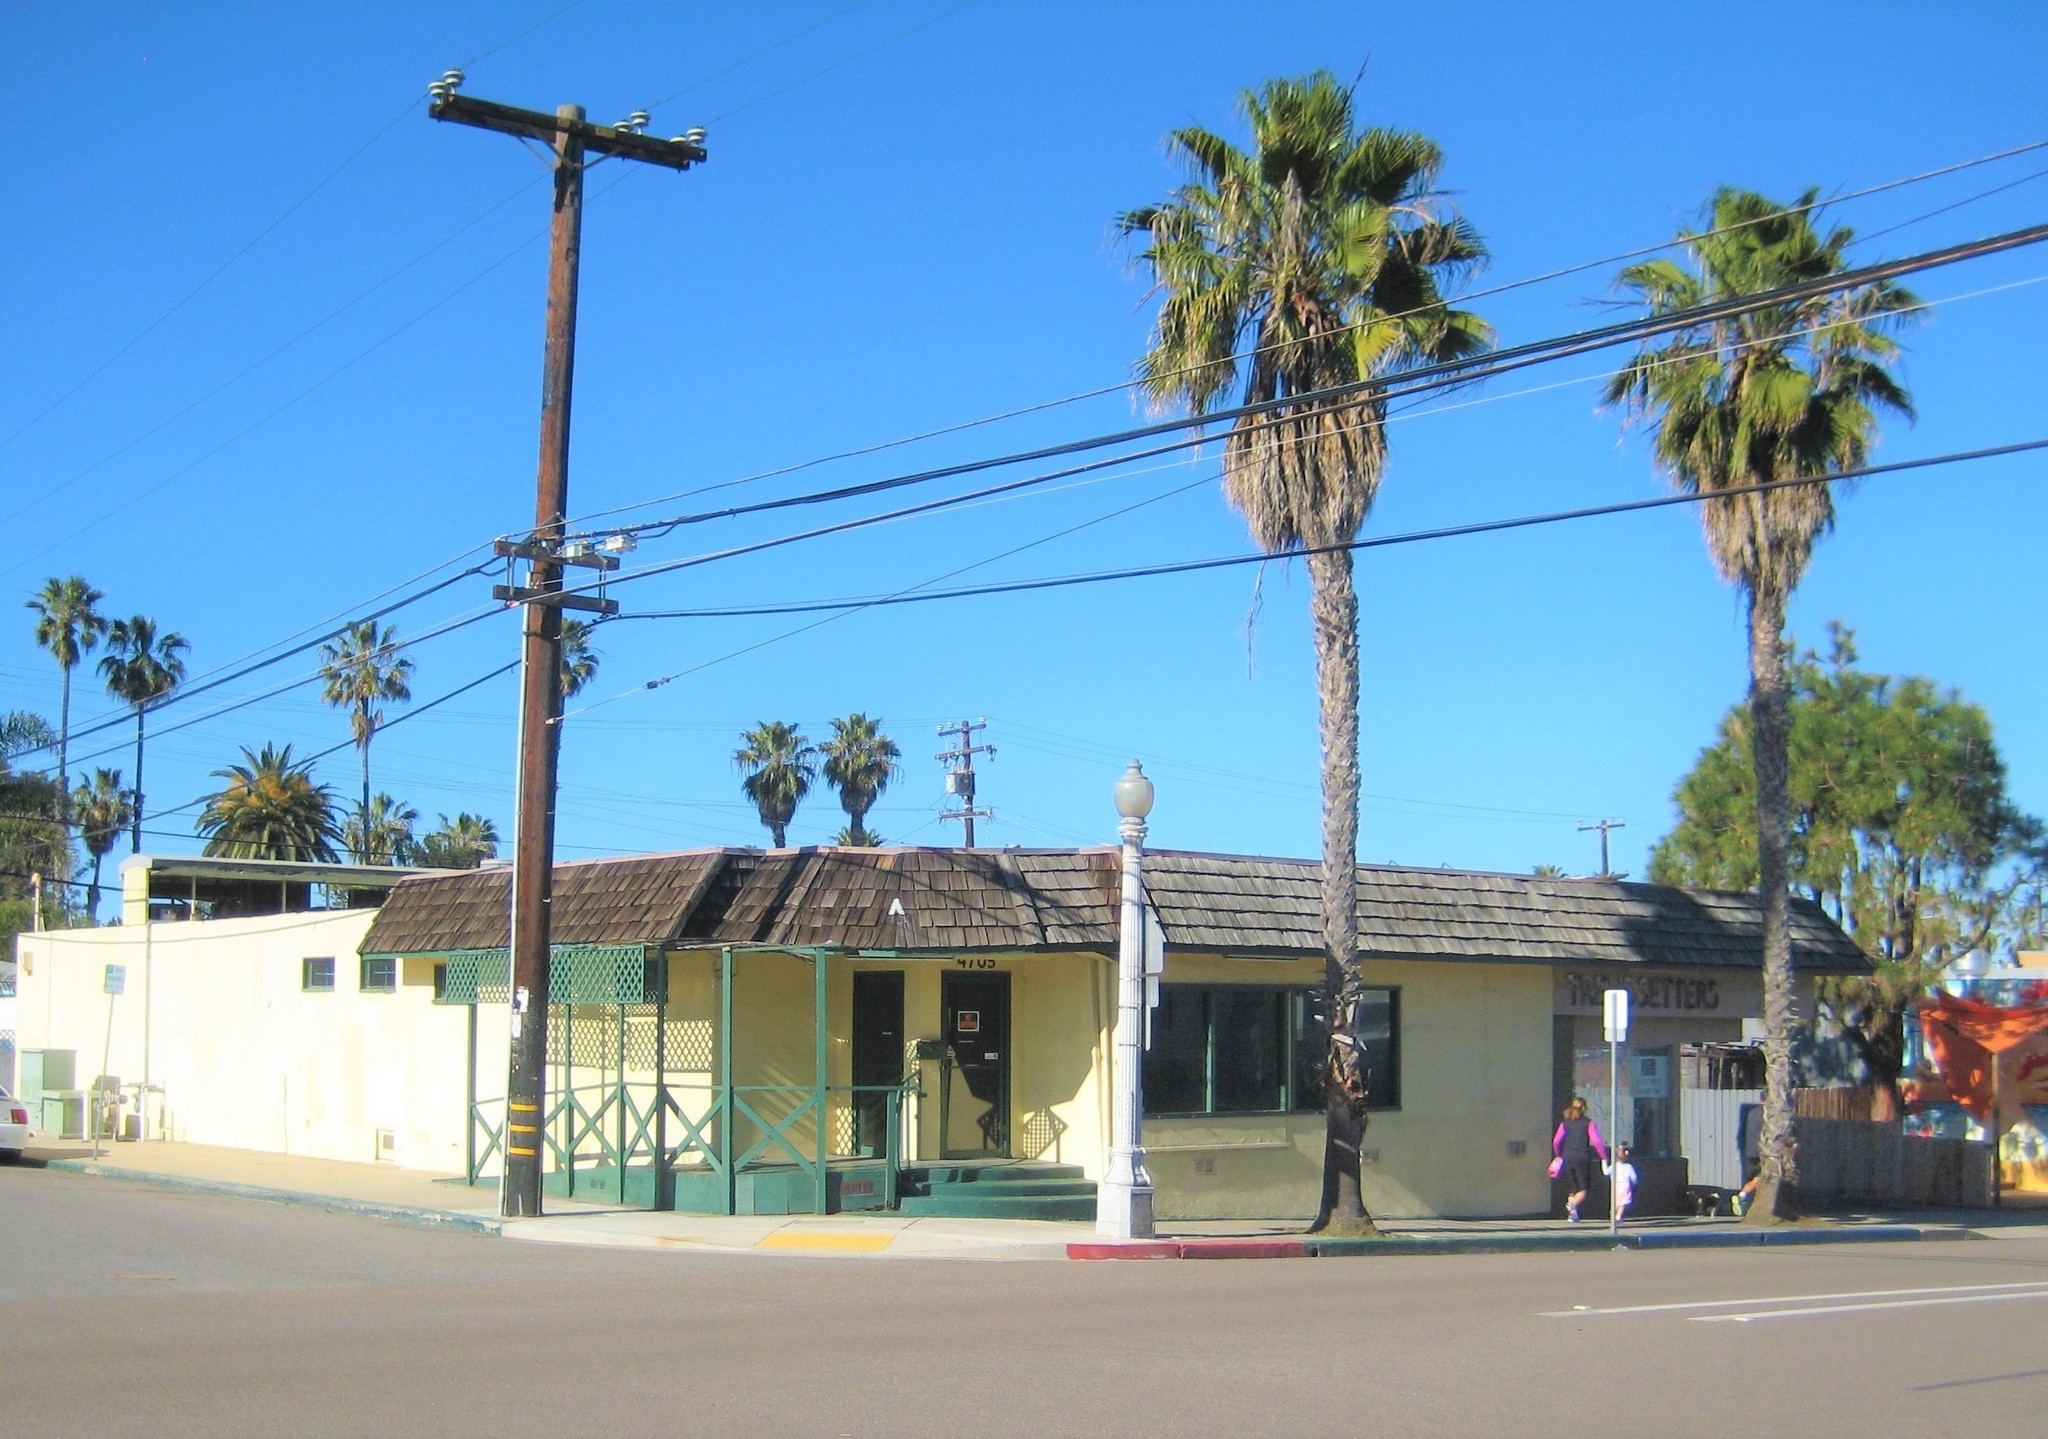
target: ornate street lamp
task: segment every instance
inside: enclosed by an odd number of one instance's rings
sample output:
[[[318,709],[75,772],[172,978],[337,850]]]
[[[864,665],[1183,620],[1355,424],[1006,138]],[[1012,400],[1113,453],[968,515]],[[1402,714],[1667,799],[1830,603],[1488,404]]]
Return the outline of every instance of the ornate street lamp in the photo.
[[[1112,1140],[1107,1171],[1098,1185],[1097,1234],[1124,1239],[1150,1237],[1155,1232],[1153,1183],[1146,1169],[1141,1135],[1143,1034],[1145,994],[1142,847],[1155,788],[1134,759],[1113,790],[1122,842],[1117,1012],[1114,1025],[1112,1070],[1113,1096]]]

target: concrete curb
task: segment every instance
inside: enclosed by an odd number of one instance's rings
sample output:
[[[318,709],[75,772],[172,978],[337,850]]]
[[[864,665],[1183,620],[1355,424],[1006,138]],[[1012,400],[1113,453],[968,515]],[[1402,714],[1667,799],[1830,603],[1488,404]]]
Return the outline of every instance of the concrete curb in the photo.
[[[1079,1260],[1111,1260],[1394,1257],[1403,1256],[1717,1248],[1978,1239],[1969,1228],[1902,1225],[1867,1225],[1827,1229],[1713,1230],[1636,1230],[1614,1235],[1603,1229],[1557,1234],[1457,1235],[1401,1235],[1351,1239],[1307,1237],[1287,1240],[1183,1240],[1073,1243],[1067,1246],[1067,1258]]]
[[[214,1194],[419,1225],[499,1236],[504,1220],[442,1210],[258,1186],[235,1182],[136,1170],[96,1163],[90,1160],[52,1158],[45,1163],[48,1169],[151,1185],[175,1190]]]

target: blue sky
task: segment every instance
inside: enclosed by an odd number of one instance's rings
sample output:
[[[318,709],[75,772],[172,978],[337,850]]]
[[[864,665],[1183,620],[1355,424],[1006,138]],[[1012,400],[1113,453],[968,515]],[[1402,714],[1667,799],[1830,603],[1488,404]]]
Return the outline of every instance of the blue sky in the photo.
[[[1486,286],[1664,241],[1717,184],[1845,192],[2048,137],[2038,70],[2048,16],[2023,6],[1739,5],[1695,8],[1294,5],[1255,18],[1243,6],[918,1],[644,7],[611,0],[523,4],[11,7],[0,18],[0,79],[30,127],[4,164],[16,222],[0,233],[0,511],[8,533],[0,590],[25,598],[47,575],[87,575],[116,614],[147,613],[190,638],[196,677],[327,621],[531,519],[546,211],[541,165],[510,139],[427,120],[424,83],[467,61],[470,94],[544,109],[575,100],[603,121],[653,102],[658,133],[707,125],[712,162],[689,174],[598,168],[587,208],[571,510],[631,505],[1123,381],[1148,332],[1143,287],[1111,239],[1110,219],[1173,184],[1160,137],[1187,122],[1234,132],[1236,92],[1272,75],[1366,67],[1361,114],[1438,139],[1448,187],[1493,249]],[[560,841],[565,857],[762,840],[729,762],[744,724],[881,714],[907,761],[872,823],[890,840],[945,844],[937,723],[987,715],[983,843],[1068,844],[1112,839],[1111,782],[1131,754],[1158,778],[1155,845],[1305,855],[1317,852],[1316,732],[1304,573],[1273,565],[1255,601],[1252,570],[864,612],[789,636],[806,618],[631,621],[601,631],[602,672],[567,731]],[[1598,862],[1577,821],[1617,815],[1616,866],[1633,870],[1670,820],[1669,792],[1744,686],[1741,603],[1712,573],[1690,513],[1673,510],[1363,556],[1363,859],[1511,870]],[[1871,667],[1931,675],[1988,707],[2023,806],[2048,811],[2048,708],[2034,607],[2045,460],[2030,456],[1870,480],[1847,498],[1791,614],[1802,639],[1845,619]],[[973,565],[962,583],[1233,553],[1249,547],[1206,462],[1140,472],[682,572],[620,589],[628,612],[877,594]],[[1374,534],[1657,494],[1643,449],[1596,409],[1597,356],[1504,378],[1397,425]],[[2040,437],[2048,248],[1921,276],[1932,309],[1903,365],[1921,420],[1887,428],[1880,461]],[[376,740],[375,779],[426,816],[475,809],[510,827],[514,683],[502,677]],[[1915,222],[1856,251],[1897,255],[2041,219],[2048,151],[1841,205],[1859,232]],[[348,734],[310,684],[151,745],[149,809],[194,799],[243,744],[325,748]],[[1121,392],[719,494],[763,498],[1121,428],[1138,416]],[[1508,344],[1594,323],[1611,294],[1610,267],[1478,301]],[[513,623],[502,616],[420,646],[414,694],[428,701],[515,656]],[[56,712],[56,673],[22,612],[0,631],[0,707]],[[796,527],[778,516],[683,530],[633,557],[655,562]],[[402,636],[487,604],[489,578],[473,578],[395,616]],[[312,671],[302,658],[162,712],[162,728]],[[824,841],[844,819],[822,791],[798,814],[794,840]],[[116,729],[73,746],[86,764],[130,764]],[[189,851],[188,812],[151,823],[150,848]],[[83,669],[75,719],[89,726],[111,710]],[[352,754],[320,773],[354,794]]]

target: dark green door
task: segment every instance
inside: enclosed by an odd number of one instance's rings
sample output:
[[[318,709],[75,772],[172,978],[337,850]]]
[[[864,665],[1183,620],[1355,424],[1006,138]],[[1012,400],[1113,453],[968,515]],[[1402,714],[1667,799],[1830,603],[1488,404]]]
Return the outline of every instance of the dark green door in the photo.
[[[856,1152],[876,1157],[884,1151],[889,1095],[859,1092],[863,1086],[895,1086],[903,1081],[906,1064],[904,1040],[904,974],[900,971],[859,971],[853,975],[853,1023],[851,1047],[852,1083],[857,1087],[853,1107]]]
[[[1010,975],[1003,972],[979,973],[948,971],[942,977],[942,1025],[948,1053],[942,1083],[942,1150],[945,1158],[1009,1157],[1010,1146]]]

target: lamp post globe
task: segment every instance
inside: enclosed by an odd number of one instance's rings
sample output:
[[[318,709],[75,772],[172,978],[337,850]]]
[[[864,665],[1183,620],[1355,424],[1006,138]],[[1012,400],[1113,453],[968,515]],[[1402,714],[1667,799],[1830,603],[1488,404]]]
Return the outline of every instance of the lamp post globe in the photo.
[[[1113,788],[1121,841],[1118,967],[1118,1002],[1114,1021],[1111,1077],[1113,1094],[1111,1144],[1107,1164],[1098,1186],[1097,1233],[1117,1240],[1149,1237],[1155,1232],[1153,1187],[1142,1146],[1142,1074],[1146,985],[1142,864],[1146,822],[1155,798],[1154,786],[1135,759]]]

